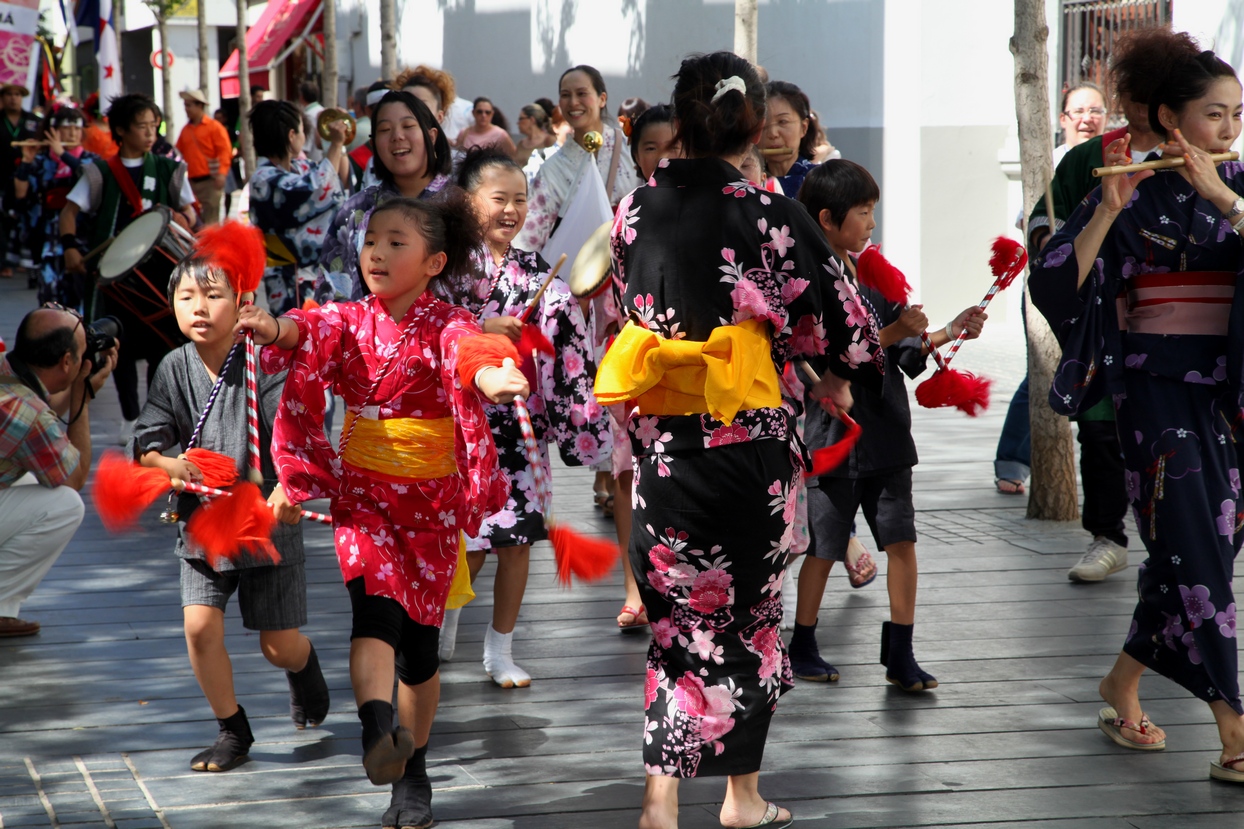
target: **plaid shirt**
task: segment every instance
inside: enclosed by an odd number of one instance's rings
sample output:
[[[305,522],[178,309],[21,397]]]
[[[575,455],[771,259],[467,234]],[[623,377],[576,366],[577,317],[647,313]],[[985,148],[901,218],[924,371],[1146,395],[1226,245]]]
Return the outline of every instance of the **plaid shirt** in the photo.
[[[43,486],[54,487],[62,485],[79,465],[79,452],[69,441],[64,427],[51,408],[33,391],[13,375],[6,359],[0,357],[0,489],[8,488],[27,472],[32,472]]]

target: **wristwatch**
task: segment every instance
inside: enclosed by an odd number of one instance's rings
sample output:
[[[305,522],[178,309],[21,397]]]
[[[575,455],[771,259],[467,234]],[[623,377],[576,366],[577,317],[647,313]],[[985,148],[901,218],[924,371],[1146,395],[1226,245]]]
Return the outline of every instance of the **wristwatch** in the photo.
[[[1230,220],[1234,219],[1244,214],[1244,198],[1237,198],[1233,204],[1230,211],[1227,213],[1226,218]]]

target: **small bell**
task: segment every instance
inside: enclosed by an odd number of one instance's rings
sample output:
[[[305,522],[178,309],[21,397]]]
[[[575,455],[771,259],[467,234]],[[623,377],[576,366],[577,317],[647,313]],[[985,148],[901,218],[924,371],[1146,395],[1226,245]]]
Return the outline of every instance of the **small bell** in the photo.
[[[173,508],[167,508],[160,513],[160,522],[167,524],[174,524],[178,523],[180,517],[178,512]]]
[[[603,145],[603,136],[600,132],[592,131],[586,134],[582,141],[583,147],[589,152],[594,154],[600,150]]]

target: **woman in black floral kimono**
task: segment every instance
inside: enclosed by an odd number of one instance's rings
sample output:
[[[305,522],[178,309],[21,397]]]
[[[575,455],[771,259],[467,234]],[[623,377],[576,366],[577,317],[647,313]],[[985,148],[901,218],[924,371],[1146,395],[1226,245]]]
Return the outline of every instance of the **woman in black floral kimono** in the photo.
[[[523,367],[532,388],[528,403],[546,480],[550,477],[547,442],[556,442],[564,463],[571,466],[591,466],[610,456],[612,445],[607,411],[597,403],[591,389],[596,367],[585,315],[560,276],[546,288],[528,322],[552,344],[555,355],[540,354],[533,364],[528,353]],[[527,212],[527,180],[522,170],[507,153],[492,147],[472,150],[461,164],[458,183],[469,193],[486,226],[486,248],[479,251],[474,264],[478,279],[470,295],[454,300],[474,312],[486,332],[505,334],[518,343],[523,327],[520,319],[548,276],[550,268],[538,254],[513,248],[510,243],[523,227]],[[532,677],[513,661],[511,640],[525,590],[531,543],[547,538],[544,520],[550,505],[539,503],[513,405],[485,405],[500,462],[511,480],[511,493],[504,509],[485,518],[478,536],[467,540],[467,559],[473,581],[490,550],[498,554],[492,623],[485,635],[484,668],[501,687],[527,687]],[[441,635],[441,657],[452,657],[458,612],[450,611]]]
[[[803,461],[791,412],[782,408],[777,379],[788,359],[827,354],[832,368],[814,392],[846,408],[850,403],[848,376],[880,387],[882,353],[854,319],[850,325],[844,303],[854,304],[854,286],[835,292],[828,268],[833,257],[819,229],[797,202],[756,189],[738,169],[764,125],[765,91],[752,65],[728,52],[684,60],[676,79],[673,103],[685,159],[662,159],[650,183],[622,201],[613,230],[613,249],[629,321],[600,365],[595,391],[602,405],[633,399],[637,409],[630,428],[636,468],[630,557],[653,628],[646,684],[645,766],[648,777],[640,829],[666,829],[677,825],[677,782],[682,776],[729,776],[720,819],[725,827],[786,826],[791,815],[758,795],[758,774],[770,720],[779,696],[792,685],[789,664],[779,635],[782,581]]]

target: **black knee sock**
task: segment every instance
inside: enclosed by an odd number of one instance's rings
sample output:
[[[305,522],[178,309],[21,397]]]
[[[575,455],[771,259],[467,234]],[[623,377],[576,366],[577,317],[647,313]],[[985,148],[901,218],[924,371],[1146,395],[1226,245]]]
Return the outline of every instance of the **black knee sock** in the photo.
[[[359,706],[358,715],[362,725],[362,744],[364,753],[382,737],[386,737],[393,732],[393,707],[390,702],[378,699],[366,702]]]

